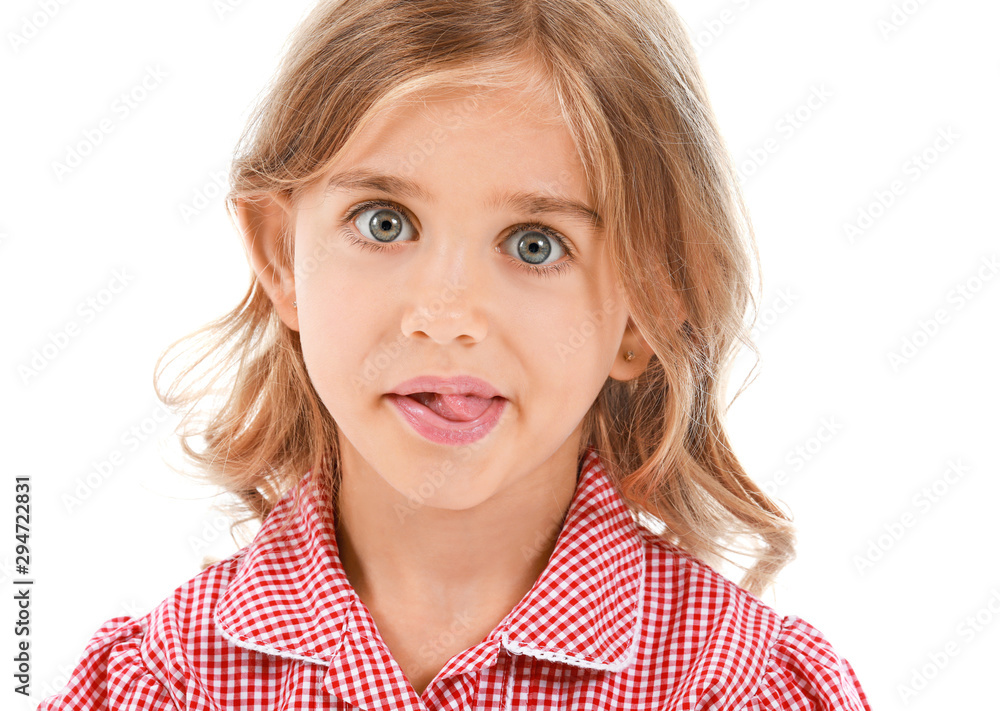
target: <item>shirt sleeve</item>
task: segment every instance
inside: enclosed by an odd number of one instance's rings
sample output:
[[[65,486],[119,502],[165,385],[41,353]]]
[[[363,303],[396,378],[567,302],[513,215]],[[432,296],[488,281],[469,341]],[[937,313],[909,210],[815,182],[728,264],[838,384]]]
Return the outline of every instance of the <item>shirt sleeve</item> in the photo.
[[[865,694],[853,669],[847,660],[840,657],[820,631],[798,617],[788,615],[783,619],[781,632],[771,651],[763,679],[746,711],[871,711]]]
[[[177,711],[166,687],[159,682],[147,668],[140,655],[140,647],[145,631],[142,620],[126,616],[119,616],[109,620],[100,627],[86,647],[81,659],[73,671],[67,684],[60,693],[44,699],[36,711]]]

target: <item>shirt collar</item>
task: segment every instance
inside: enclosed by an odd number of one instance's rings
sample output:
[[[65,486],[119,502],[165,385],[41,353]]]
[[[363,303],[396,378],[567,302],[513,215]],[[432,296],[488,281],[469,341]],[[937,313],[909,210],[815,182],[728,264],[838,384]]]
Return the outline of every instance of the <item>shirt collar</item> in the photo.
[[[620,671],[636,660],[641,623],[645,575],[645,547],[635,520],[591,446],[580,459],[577,486],[551,557],[534,586],[482,643],[453,659],[443,672],[458,673],[493,663],[501,645],[511,653],[592,669]],[[347,579],[338,554],[332,506],[310,471],[275,507],[240,560],[233,578],[219,599],[214,615],[221,633],[240,647],[332,666],[336,660],[351,667],[371,667],[370,657],[405,688],[406,681],[379,643],[374,622]],[[340,689],[337,694],[365,708],[364,700],[349,689]],[[298,516],[292,515],[291,506],[295,497],[301,502]]]

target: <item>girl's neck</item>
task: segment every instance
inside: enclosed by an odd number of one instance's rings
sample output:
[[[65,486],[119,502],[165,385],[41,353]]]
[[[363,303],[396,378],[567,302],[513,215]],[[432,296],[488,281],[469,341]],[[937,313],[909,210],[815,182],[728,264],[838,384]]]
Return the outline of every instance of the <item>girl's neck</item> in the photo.
[[[346,459],[340,485],[336,529],[339,556],[349,582],[369,609],[402,610],[447,620],[460,611],[476,608],[491,616],[501,611],[500,619],[528,592],[543,571],[552,553],[576,487],[578,470],[577,445],[570,441],[538,472],[521,477],[474,507],[459,510],[414,505],[368,467],[353,468],[350,456]]]

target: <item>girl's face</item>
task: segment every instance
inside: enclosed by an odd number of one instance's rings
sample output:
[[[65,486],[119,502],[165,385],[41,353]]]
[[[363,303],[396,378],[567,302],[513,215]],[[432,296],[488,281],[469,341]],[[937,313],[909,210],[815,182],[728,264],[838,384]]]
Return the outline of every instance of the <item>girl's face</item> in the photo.
[[[295,239],[294,284],[298,328],[309,378],[341,431],[340,445],[345,477],[377,475],[411,502],[448,509],[468,509],[512,487],[534,487],[575,470],[584,417],[609,375],[624,379],[636,376],[640,355],[630,364],[622,361],[622,340],[628,318],[600,230],[578,211],[550,209],[557,200],[592,207],[583,168],[569,133],[551,106],[508,91],[428,93],[379,116],[316,188],[301,197],[292,214]],[[390,394],[401,382],[423,375],[442,376],[470,375],[488,381],[508,400],[498,423],[484,438],[462,445],[436,443],[418,433],[392,402]]]

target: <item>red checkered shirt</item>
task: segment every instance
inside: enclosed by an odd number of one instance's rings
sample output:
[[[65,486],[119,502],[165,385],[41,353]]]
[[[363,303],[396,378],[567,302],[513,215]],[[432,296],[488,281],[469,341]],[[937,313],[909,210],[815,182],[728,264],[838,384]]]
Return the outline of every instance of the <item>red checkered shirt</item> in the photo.
[[[591,448],[581,460],[577,487],[548,565],[532,588],[483,641],[451,658],[420,696],[415,692],[384,644],[369,611],[351,587],[338,556],[332,508],[306,476],[273,510],[250,545],[205,569],[145,616],[111,618],[95,633],[62,693],[42,701],[39,710],[127,709],[131,711],[191,710],[444,709],[618,709],[658,711],[688,709],[871,710],[854,672],[818,630],[796,616],[781,616],[755,597],[637,523]],[[268,538],[286,517],[293,522],[281,538]],[[299,516],[290,517],[291,495],[302,493]]]

